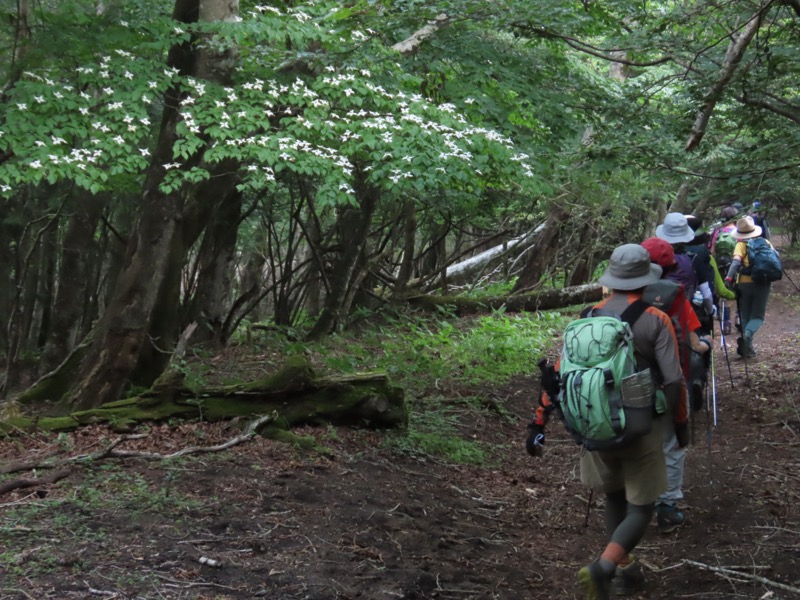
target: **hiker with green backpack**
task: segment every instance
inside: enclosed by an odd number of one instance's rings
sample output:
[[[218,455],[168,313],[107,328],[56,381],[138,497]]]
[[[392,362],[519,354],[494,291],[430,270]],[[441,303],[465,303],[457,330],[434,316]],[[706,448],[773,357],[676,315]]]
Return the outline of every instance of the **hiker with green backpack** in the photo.
[[[662,440],[662,427],[677,428],[684,443],[688,443],[687,414],[670,420],[671,411],[686,404],[686,396],[675,333],[669,316],[641,300],[644,287],[661,279],[661,267],[651,263],[648,251],[638,244],[626,244],[615,249],[599,282],[611,290],[611,295],[599,304],[589,308],[566,328],[561,356],[555,367],[542,362],[542,392],[525,446],[531,455],[540,457],[545,438],[545,426],[553,409],[558,413],[575,441],[582,446],[580,461],[580,480],[591,489],[605,494],[605,522],[609,540],[599,557],[577,573],[588,600],[607,600],[612,594],[612,581],[616,576],[617,593],[634,593],[642,586],[643,576],[639,563],[630,560],[630,554],[646,533],[655,508],[655,501],[667,486]]]
[[[753,338],[763,323],[771,289],[771,283],[782,278],[782,266],[777,253],[771,243],[762,237],[762,228],[754,223],[753,218],[749,215],[738,219],[736,229],[731,235],[738,240],[733,253],[733,259],[725,280],[726,287],[737,289],[737,302],[742,334],[737,340],[737,353],[744,358],[754,358],[756,354],[753,344]]]

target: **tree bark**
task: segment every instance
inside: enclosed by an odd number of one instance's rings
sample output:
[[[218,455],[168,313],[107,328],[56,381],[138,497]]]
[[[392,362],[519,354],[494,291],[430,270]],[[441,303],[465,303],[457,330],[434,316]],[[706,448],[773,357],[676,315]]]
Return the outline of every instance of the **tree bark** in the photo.
[[[453,296],[422,295],[405,298],[412,306],[425,309],[449,308],[454,310],[457,315],[481,313],[502,309],[511,312],[547,310],[600,301],[602,297],[602,286],[595,284],[588,284],[579,286],[535,292],[528,292],[516,295],[476,299]]]
[[[45,371],[54,370],[73,348],[77,338],[83,315],[84,300],[89,282],[89,262],[94,241],[94,234],[106,200],[86,194],[77,197],[75,210],[69,218],[60,253],[58,282],[55,300],[56,309],[53,314],[52,326],[45,342],[42,360]]]
[[[371,222],[379,201],[379,191],[366,183],[364,174],[357,173],[355,189],[359,199],[359,208],[342,207],[338,222],[340,251],[332,268],[330,279],[331,288],[325,299],[324,307],[316,322],[308,334],[308,340],[317,340],[332,332],[343,323],[345,316],[344,312],[350,296],[348,291],[357,279],[357,268],[361,254],[366,244]]]
[[[558,250],[558,242],[562,227],[569,217],[568,213],[561,208],[556,206],[552,210],[537,240],[529,251],[529,257],[512,290],[512,294],[535,288],[540,284],[541,277],[550,268]]]
[[[166,172],[163,165],[173,160],[172,148],[177,138],[176,128],[179,121],[180,91],[173,89],[167,92],[158,143],[150,166],[146,174],[137,226],[128,243],[125,266],[118,279],[106,311],[90,335],[91,342],[71,383],[61,399],[76,409],[93,407],[117,399],[135,370],[141,382],[153,377],[158,368],[166,366],[171,345],[177,337],[177,330],[171,337],[161,332],[175,327],[176,320],[169,324],[169,316],[177,311],[180,271],[189,248],[198,234],[199,213],[208,206],[200,199],[190,197],[188,192],[198,192],[198,187],[171,193],[162,193],[160,185]],[[230,53],[216,51],[213,46],[199,46],[193,41],[171,48],[168,64],[184,74],[208,78],[221,83],[228,82],[234,62]],[[239,4],[234,0],[177,0],[173,17],[180,22],[210,21],[234,17]],[[217,198],[226,196],[217,186],[234,185],[234,177],[215,179],[212,172],[212,185],[201,186],[205,194],[217,191]],[[159,346],[154,350],[152,333],[154,311],[159,301],[164,302],[158,309],[162,311],[155,323]],[[202,162],[201,153],[188,160],[189,166]],[[152,351],[149,357],[143,357],[142,351],[146,346]],[[162,359],[155,351],[165,353]]]
[[[716,105],[721,98],[727,85],[731,80],[747,48],[759,29],[763,20],[765,10],[772,4],[774,0],[762,0],[759,10],[748,21],[737,38],[733,39],[728,49],[717,79],[707,92],[701,109],[697,116],[684,149],[690,151],[696,148],[700,143],[705,134],[708,123]]]
[[[0,433],[15,429],[70,430],[82,424],[112,422],[118,425],[149,420],[162,420],[170,418],[188,418],[214,421],[276,412],[284,428],[304,424],[337,424],[360,425],[365,423],[373,427],[407,427],[408,410],[402,389],[392,385],[384,373],[364,373],[345,376],[318,377],[303,357],[294,357],[276,373],[261,380],[245,384],[194,389],[184,383],[182,375],[176,371],[168,371],[146,392],[138,396],[105,404],[98,407],[73,412],[63,417],[44,417],[40,418],[14,417],[0,423]]]

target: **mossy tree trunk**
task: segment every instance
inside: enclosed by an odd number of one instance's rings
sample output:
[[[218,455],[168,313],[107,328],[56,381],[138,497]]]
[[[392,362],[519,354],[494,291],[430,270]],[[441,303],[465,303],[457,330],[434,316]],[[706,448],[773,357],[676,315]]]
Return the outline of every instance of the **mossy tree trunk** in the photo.
[[[273,375],[251,383],[197,389],[187,385],[178,371],[168,371],[146,392],[138,396],[104,404],[98,407],[75,411],[63,417],[12,417],[0,425],[0,431],[19,429],[69,430],[84,424],[105,422],[120,426],[129,426],[137,422],[175,418],[200,419],[210,421],[275,414],[278,426],[285,428],[302,424],[340,424],[406,428],[408,421],[408,410],[402,389],[393,385],[384,373],[364,373],[347,376],[318,377],[303,357],[289,359],[285,366]]]

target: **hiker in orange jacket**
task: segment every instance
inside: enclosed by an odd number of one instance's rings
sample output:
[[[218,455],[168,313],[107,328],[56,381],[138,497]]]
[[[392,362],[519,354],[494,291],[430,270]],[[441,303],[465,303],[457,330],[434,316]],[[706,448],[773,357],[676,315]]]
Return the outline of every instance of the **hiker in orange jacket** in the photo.
[[[655,416],[651,431],[622,448],[608,451],[583,451],[580,458],[581,481],[592,489],[605,494],[605,518],[609,541],[598,558],[578,571],[578,579],[589,599],[605,600],[611,597],[612,579],[617,576],[617,585],[633,593],[642,584],[643,574],[637,562],[629,563],[628,556],[645,534],[655,508],[655,501],[666,488],[666,471],[662,446],[662,427],[675,428],[683,444],[688,444],[688,415],[686,411],[686,395],[678,352],[678,343],[670,318],[663,312],[649,305],[632,326],[634,352],[639,370],[650,369],[655,383],[673,414],[674,423],[665,416]],[[649,253],[639,244],[626,244],[615,249],[610,258],[608,267],[598,281],[613,292],[596,307],[620,315],[628,306],[640,298],[645,287],[659,280],[662,268],[651,263]],[[557,390],[557,373],[551,372],[553,379],[543,379],[543,391],[525,444],[529,453],[537,457],[545,440],[545,429]]]

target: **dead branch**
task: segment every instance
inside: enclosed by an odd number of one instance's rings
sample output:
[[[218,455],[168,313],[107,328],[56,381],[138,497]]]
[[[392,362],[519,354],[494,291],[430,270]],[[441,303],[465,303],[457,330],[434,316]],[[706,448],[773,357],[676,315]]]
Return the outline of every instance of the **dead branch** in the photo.
[[[427,39],[433,36],[439,30],[449,24],[450,18],[445,14],[439,14],[435,19],[429,22],[422,28],[414,33],[406,39],[393,45],[392,49],[402,54],[409,54],[413,52]]]
[[[722,96],[726,86],[731,80],[747,48],[761,26],[764,14],[774,0],[763,0],[759,9],[748,21],[738,37],[733,39],[728,49],[722,66],[716,81],[707,92],[703,106],[697,116],[691,132],[684,149],[689,152],[698,146],[705,133],[707,125],[717,103]]]
[[[742,578],[787,591],[800,595],[800,588],[794,587],[759,576],[740,571],[724,567],[717,567],[690,560],[684,559],[681,564],[684,564],[707,570],[728,576]]]
[[[273,421],[277,418],[277,413],[261,417],[250,423],[246,428],[244,433],[221,444],[213,446],[194,446],[185,448],[170,454],[164,454],[136,451],[114,450],[112,446],[102,453],[102,457],[123,458],[142,458],[160,460],[172,459],[191,454],[218,452],[229,448],[247,441],[256,434],[259,429],[267,423]]]
[[[68,476],[72,473],[72,469],[63,469],[41,478],[19,479],[3,482],[0,486],[0,496],[4,495],[16,489],[32,487],[54,483]]]

